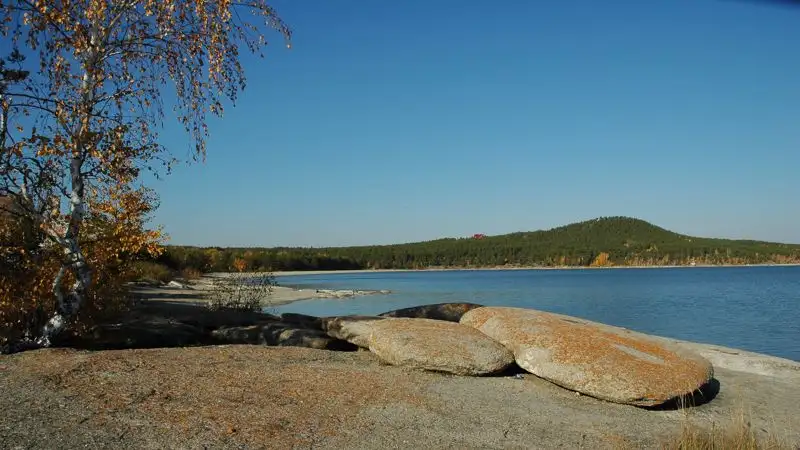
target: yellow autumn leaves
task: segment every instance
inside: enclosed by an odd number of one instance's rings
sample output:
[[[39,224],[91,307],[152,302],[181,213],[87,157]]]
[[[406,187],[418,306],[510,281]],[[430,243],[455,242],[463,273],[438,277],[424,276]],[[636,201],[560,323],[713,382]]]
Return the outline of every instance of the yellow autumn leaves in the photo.
[[[255,52],[267,44],[263,34],[268,29],[276,30],[288,41],[291,32],[265,0],[130,0],[27,0],[4,2],[0,8],[3,38],[21,47],[31,60],[23,64],[33,76],[8,90],[2,99],[11,115],[10,124],[27,126],[15,132],[3,150],[8,157],[9,172],[37,191],[34,196],[22,195],[28,202],[29,223],[7,229],[13,244],[2,249],[3,269],[0,273],[0,327],[11,327],[21,333],[42,314],[53,313],[56,294],[69,293],[76,278],[81,286],[87,285],[87,265],[91,270],[87,307],[90,312],[124,297],[124,283],[130,276],[130,263],[140,256],[159,254],[163,237],[161,229],[149,229],[146,222],[156,203],[151,193],[140,187],[141,172],[163,164],[168,170],[173,161],[170,150],[159,141],[157,130],[163,123],[164,88],[171,81],[177,120],[183,125],[195,149],[194,157],[204,157],[208,132],[205,114],[222,115],[224,99],[234,100],[246,82],[238,53],[243,47]],[[23,234],[37,235],[36,245],[26,247]],[[246,270],[246,261],[235,261],[235,270]],[[43,203],[52,197],[57,198],[51,210]],[[35,117],[19,121],[30,110]],[[29,123],[36,123],[40,130],[27,129]],[[52,286],[57,279],[63,286]]]
[[[140,257],[151,258],[161,253],[163,237],[160,230],[148,230],[145,226],[146,217],[153,207],[145,191],[116,187],[90,201],[91,214],[84,223],[82,247],[87,263],[92,269],[92,287],[77,319],[76,331],[90,324],[101,315],[124,307],[128,295],[126,283],[135,277],[134,261]],[[32,225],[6,215],[0,218],[0,260],[3,264],[0,270],[0,343],[17,339],[27,332],[35,334],[43,319],[54,312],[53,281],[64,261],[63,250],[48,240],[43,234],[37,234]],[[61,283],[67,292],[76,278],[68,271]],[[32,244],[28,237],[32,234],[38,236]]]

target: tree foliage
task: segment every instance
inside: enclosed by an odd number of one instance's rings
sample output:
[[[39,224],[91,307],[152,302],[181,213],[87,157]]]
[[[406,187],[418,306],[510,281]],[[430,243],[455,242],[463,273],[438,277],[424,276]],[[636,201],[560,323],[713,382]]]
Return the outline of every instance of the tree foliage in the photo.
[[[63,330],[66,323],[92,294],[94,281],[104,276],[114,258],[155,249],[160,239],[159,231],[145,231],[142,218],[155,204],[153,194],[141,185],[143,171],[168,172],[176,158],[160,141],[158,131],[164,120],[164,98],[172,98],[171,107],[190,138],[192,159],[204,159],[208,134],[207,116],[222,116],[224,99],[234,101],[246,82],[239,57],[241,47],[260,53],[266,44],[265,33],[275,29],[288,40],[289,30],[264,0],[230,1],[226,0],[4,0],[0,12],[3,37],[14,49],[0,66],[0,148],[0,196],[12,198],[19,214],[27,218],[42,235],[47,254],[58,261],[55,273],[42,274],[42,280],[49,279],[55,306],[36,343],[47,346],[51,337]],[[89,250],[102,239],[110,239],[116,247],[109,249],[108,259],[92,259]],[[20,302],[9,293],[10,302]]]
[[[544,231],[514,233],[505,235],[441,239],[425,242],[393,245],[334,248],[273,248],[267,249],[175,247],[170,245],[158,261],[176,270],[191,268],[207,272],[241,270],[257,271],[371,269],[419,269],[439,267],[474,267],[533,266],[546,267],[597,266],[706,265],[760,263],[800,263],[800,246],[762,242],[689,237],[668,231],[641,220],[622,217],[610,217],[586,221]],[[245,261],[246,267],[242,270],[240,262],[234,267],[234,261]]]
[[[158,256],[163,248],[156,246],[156,232],[145,228],[144,222],[152,208],[140,190],[112,195],[113,203],[105,202],[90,205],[90,212],[83,226],[85,238],[81,246],[88,266],[99,269],[91,271],[93,289],[88,290],[81,312],[72,328],[73,332],[80,333],[95,320],[125,308],[128,298],[126,283],[136,278],[134,262],[142,255]],[[53,282],[57,279],[66,286],[75,282],[75,275],[70,273],[58,277],[63,265],[63,252],[58,247],[45,245],[41,234],[37,235],[38,242],[24,241],[21,235],[29,224],[21,220],[11,220],[7,217],[0,224],[3,245],[0,248],[0,259],[4,262],[0,274],[0,349],[15,343],[23,343],[22,349],[35,343],[33,337],[40,333],[42,324],[57,313],[57,306],[53,299]]]

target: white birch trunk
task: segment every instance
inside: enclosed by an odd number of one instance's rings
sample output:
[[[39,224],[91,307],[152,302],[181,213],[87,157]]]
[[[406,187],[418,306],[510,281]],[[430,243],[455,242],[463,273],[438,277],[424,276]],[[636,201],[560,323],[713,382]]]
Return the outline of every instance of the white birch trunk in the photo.
[[[56,311],[43,327],[40,337],[36,339],[36,344],[43,347],[50,346],[53,338],[65,329],[69,320],[77,313],[84,302],[91,284],[92,272],[87,263],[80,244],[80,233],[86,213],[85,180],[82,170],[86,151],[84,138],[89,129],[96,96],[94,82],[94,66],[98,61],[97,55],[98,33],[96,27],[91,34],[91,48],[82,63],[83,73],[81,88],[81,114],[78,135],[73,137],[75,141],[74,151],[70,161],[70,170],[71,190],[69,202],[69,221],[64,234],[55,239],[63,248],[65,260],[53,283],[53,290],[56,300]],[[74,273],[76,280],[68,292],[64,293],[62,282],[67,271]]]

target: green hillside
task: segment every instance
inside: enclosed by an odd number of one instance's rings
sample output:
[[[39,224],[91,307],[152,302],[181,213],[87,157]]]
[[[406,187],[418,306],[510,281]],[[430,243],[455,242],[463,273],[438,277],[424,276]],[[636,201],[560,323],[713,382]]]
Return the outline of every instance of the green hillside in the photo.
[[[158,261],[176,270],[193,269],[204,271],[229,271],[237,267],[249,271],[376,269],[413,269],[457,267],[538,266],[549,267],[572,266],[623,266],[800,263],[800,245],[750,241],[691,237],[672,232],[638,219],[623,217],[604,217],[547,230],[513,233],[504,235],[438,239],[424,242],[377,246],[318,248],[205,248],[170,246]]]

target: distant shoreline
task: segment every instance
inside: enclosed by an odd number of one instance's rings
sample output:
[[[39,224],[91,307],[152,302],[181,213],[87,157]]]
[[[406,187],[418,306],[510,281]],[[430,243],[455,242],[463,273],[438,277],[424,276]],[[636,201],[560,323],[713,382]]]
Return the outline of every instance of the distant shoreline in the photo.
[[[443,272],[489,271],[555,270],[593,270],[616,269],[672,269],[683,268],[687,269],[698,268],[722,268],[755,267],[798,267],[800,263],[789,263],[783,264],[774,263],[770,264],[738,264],[676,265],[623,266],[566,266],[546,267],[536,266],[522,267],[518,266],[512,267],[481,267],[406,269],[363,269],[329,270],[291,271],[281,271],[271,272],[272,276],[281,277],[309,275],[344,274],[369,273],[390,273]]]
[[[400,269],[367,269],[316,271],[247,272],[238,274],[248,277],[257,277],[268,276],[281,277],[378,273],[460,272],[479,271],[566,270],[640,269],[724,268],[729,267],[796,267],[800,264],[741,264],[739,265],[703,265],[625,266],[591,267],[577,267],[573,266],[561,267],[504,267],[458,268]],[[150,287],[140,286],[135,288],[136,296],[142,300],[197,303],[202,304],[208,302],[208,278],[233,276],[230,272],[207,273],[203,279],[190,282],[185,287],[175,286],[166,286]],[[294,286],[291,285],[291,281],[287,281],[288,286],[279,284],[271,288],[271,292],[262,299],[262,307],[277,307],[300,301],[331,298],[348,298],[373,293],[349,289],[331,290],[324,290]],[[382,291],[375,291],[375,293],[389,293]]]

